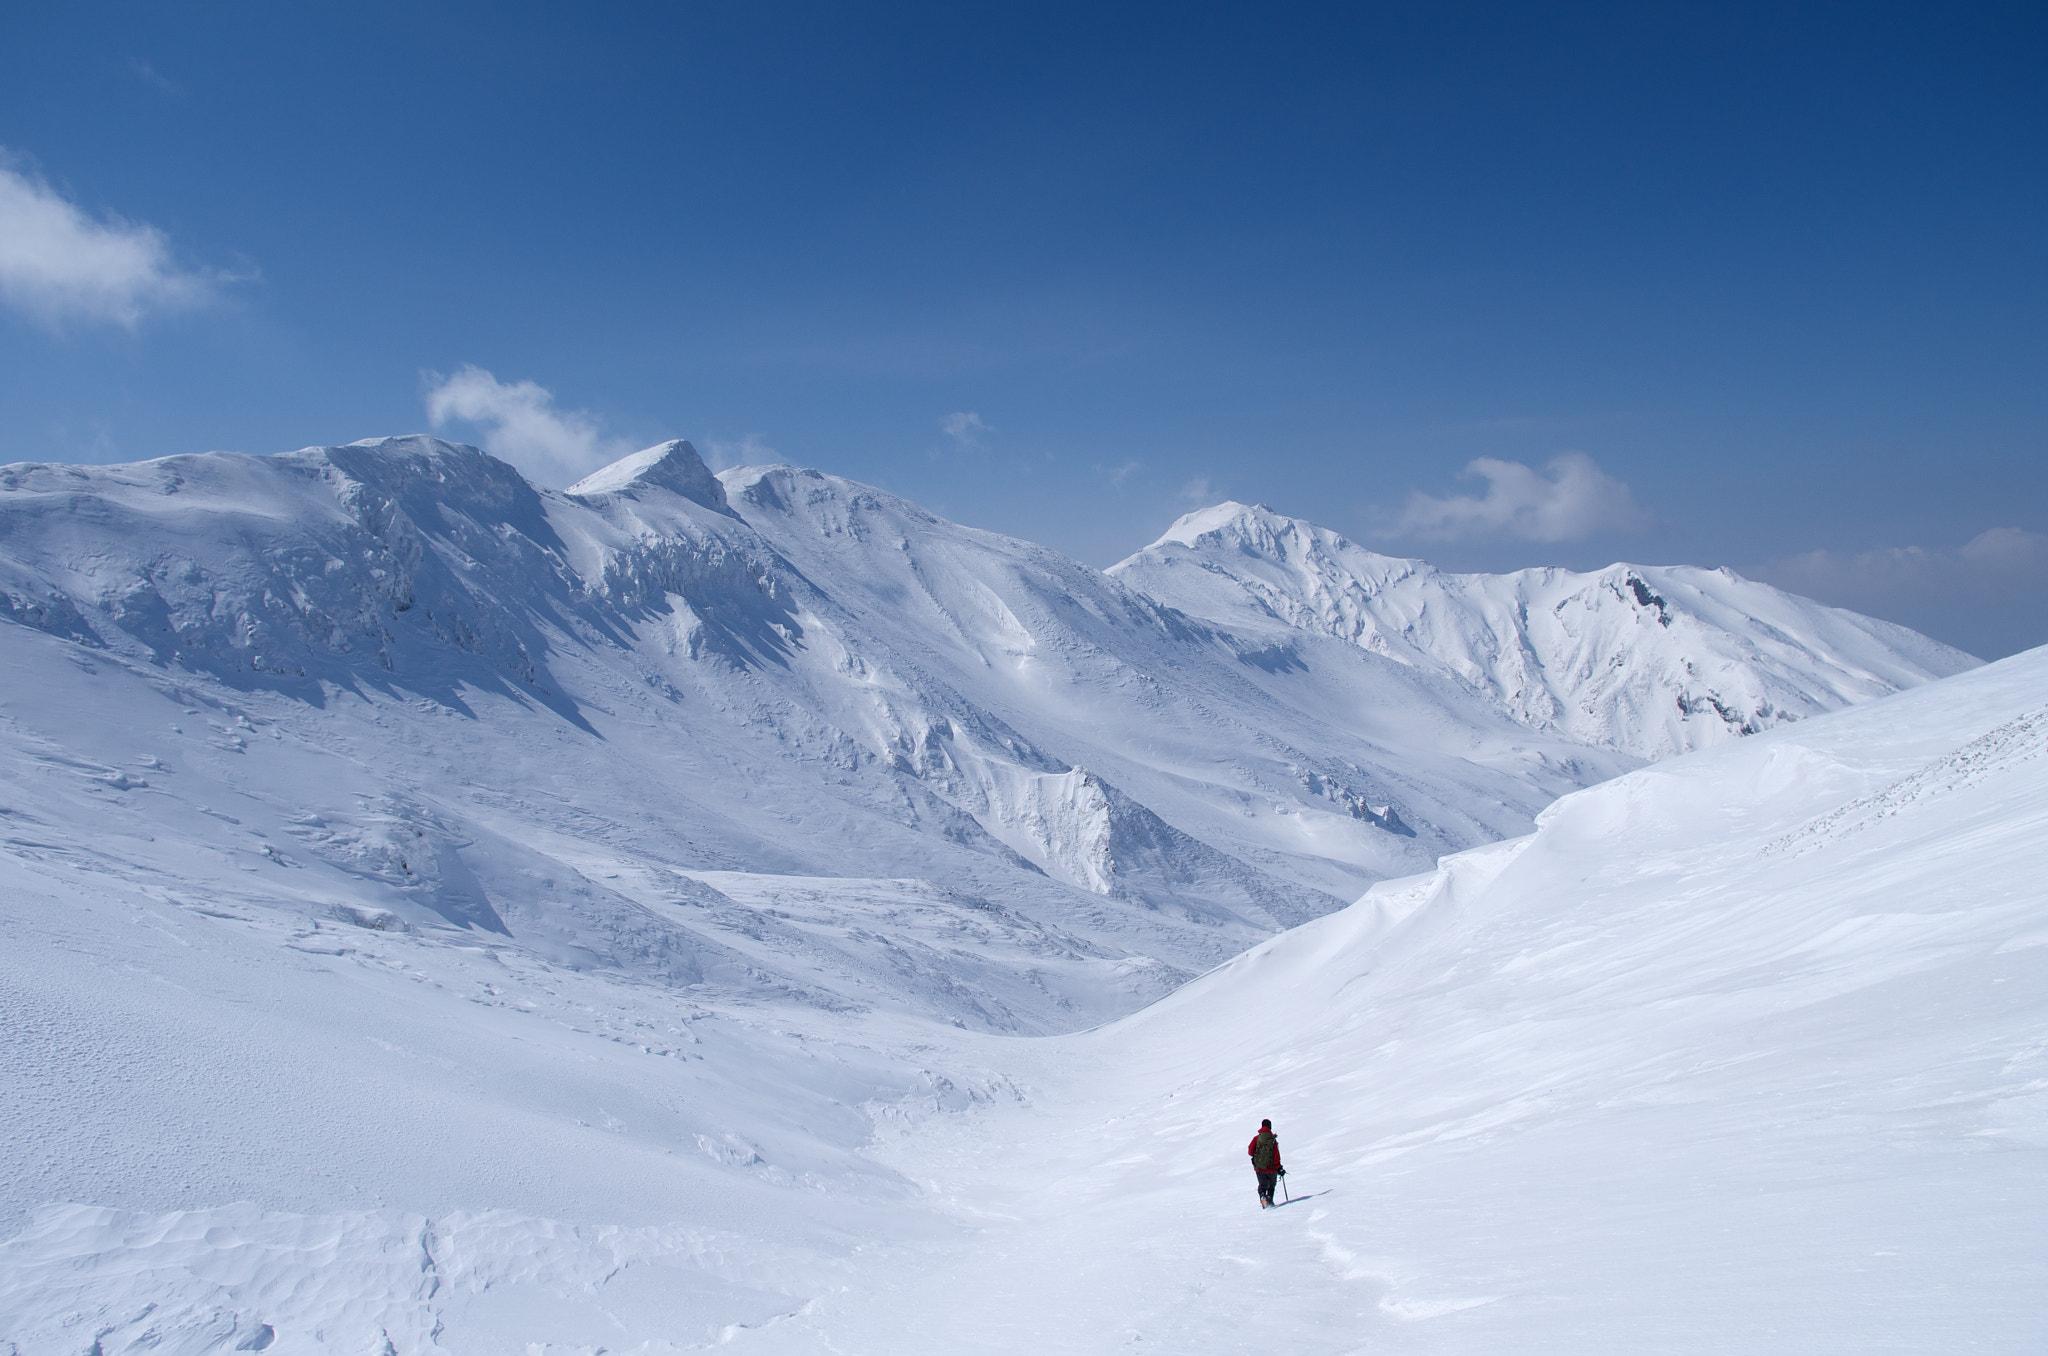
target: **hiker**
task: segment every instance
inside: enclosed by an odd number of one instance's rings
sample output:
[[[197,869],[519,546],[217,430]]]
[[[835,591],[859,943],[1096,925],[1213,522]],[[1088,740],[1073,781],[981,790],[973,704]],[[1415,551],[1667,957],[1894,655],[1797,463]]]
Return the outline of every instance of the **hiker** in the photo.
[[[1274,1207],[1273,1196],[1277,1179],[1285,1174],[1276,1137],[1273,1133],[1271,1119],[1263,1119],[1260,1129],[1250,1142],[1247,1150],[1257,1177],[1258,1193],[1262,1209]]]

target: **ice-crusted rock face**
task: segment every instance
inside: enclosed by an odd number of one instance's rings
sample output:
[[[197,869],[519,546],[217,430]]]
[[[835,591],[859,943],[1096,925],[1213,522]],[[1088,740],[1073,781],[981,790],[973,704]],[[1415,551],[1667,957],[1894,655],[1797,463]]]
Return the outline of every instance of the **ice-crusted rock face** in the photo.
[[[1255,506],[1226,503],[1183,516],[1154,544],[1110,569],[1120,581],[1197,619],[1285,641],[1299,632],[1327,636],[1399,662],[1448,675],[1530,727],[1647,758],[1703,747],[1975,667],[1974,658],[1899,626],[1811,602],[1723,570],[1617,564],[1588,574],[1547,567],[1500,575],[1462,575],[1367,550],[1326,529]]]

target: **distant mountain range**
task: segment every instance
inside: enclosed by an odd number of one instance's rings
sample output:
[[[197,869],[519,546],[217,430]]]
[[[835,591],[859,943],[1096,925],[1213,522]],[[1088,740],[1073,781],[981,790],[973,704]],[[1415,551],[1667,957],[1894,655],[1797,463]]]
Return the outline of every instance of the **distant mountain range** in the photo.
[[[710,473],[687,441],[662,444],[552,493],[477,449],[414,436],[260,457],[217,453],[120,466],[0,467],[0,613],[8,646],[53,643],[100,678],[95,710],[39,696],[36,736],[123,777],[148,775],[86,748],[86,724],[141,730],[164,703],[208,713],[228,758],[209,797],[256,803],[272,849],[320,872],[295,884],[309,913],[348,909],[410,927],[477,929],[685,984],[796,985],[826,1001],[874,1002],[858,946],[763,933],[759,906],[793,880],[889,882],[957,920],[1001,920],[1018,951],[964,995],[941,959],[905,990],[975,1026],[1044,1031],[1123,1011],[1277,930],[1333,910],[1378,880],[1428,869],[1439,855],[1523,832],[1554,797],[1655,759],[1971,668],[1975,660],[1910,631],[1794,597],[1724,572],[1660,566],[1461,577],[1367,551],[1313,525],[1232,503],[1188,515],[1156,543],[1104,573],[1027,542],[953,524],[875,488],[788,465]],[[210,870],[144,853],[153,870],[196,881]]]
[[[1270,634],[1283,649],[1301,633],[1326,636],[1456,680],[1533,729],[1650,759],[1691,750],[1882,695],[1974,666],[1974,659],[1909,629],[1798,597],[1723,570],[1617,564],[1590,574],[1543,567],[1501,575],[1446,574],[1421,561],[1372,553],[1323,528],[1258,507],[1225,503],[1184,516],[1153,545],[1111,568],[1109,574],[1158,601],[1244,635]]]

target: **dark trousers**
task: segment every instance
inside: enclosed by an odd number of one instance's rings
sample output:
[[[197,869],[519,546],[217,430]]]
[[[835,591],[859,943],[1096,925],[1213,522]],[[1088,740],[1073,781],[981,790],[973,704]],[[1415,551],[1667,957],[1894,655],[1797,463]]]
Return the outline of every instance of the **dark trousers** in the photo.
[[[1263,1172],[1256,1172],[1258,1192],[1261,1199],[1270,1202],[1273,1197],[1277,1180],[1277,1173]]]

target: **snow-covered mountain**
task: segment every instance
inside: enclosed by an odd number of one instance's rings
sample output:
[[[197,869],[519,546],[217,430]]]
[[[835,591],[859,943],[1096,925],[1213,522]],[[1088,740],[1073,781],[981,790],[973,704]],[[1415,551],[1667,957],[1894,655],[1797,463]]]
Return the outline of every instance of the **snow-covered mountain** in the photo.
[[[790,859],[837,840],[854,866],[923,841],[907,833],[868,849],[757,808],[797,783],[773,756],[707,789],[690,778],[761,745],[646,714],[731,699],[724,723],[770,718],[719,689],[613,682],[556,621],[495,637],[459,607],[491,574],[493,536],[423,512],[422,540],[475,544],[441,579],[414,564],[410,605],[340,653],[309,645],[259,669],[150,662],[141,592],[87,587],[134,576],[74,551],[70,591],[21,596],[87,636],[0,622],[0,1341],[21,1353],[583,1352],[1356,1351],[1435,1353],[2038,1351],[2043,1344],[2048,918],[2036,877],[2048,829],[2048,650],[1640,770],[1557,801],[1530,835],[1465,851],[1254,949],[1134,1016],[1080,1034],[1012,1037],[1126,1002],[1108,949],[1030,918],[1044,898],[915,879],[685,866],[715,795],[750,853],[790,826]],[[535,593],[579,618],[777,654],[794,670],[825,628],[809,602],[759,589],[759,620],[697,604],[635,612],[544,580]],[[596,512],[616,538],[559,533],[559,560],[627,557],[643,514],[737,521],[626,486],[629,505],[542,499],[553,523]],[[189,634],[214,615],[166,538],[99,532],[100,556],[147,555]],[[293,541],[301,571],[329,562],[255,510],[202,540],[262,571]],[[1295,1201],[1258,1212],[1242,1148],[1261,1115],[1278,1123]],[[802,474],[728,476],[730,514],[763,482],[786,502]],[[832,811],[877,834],[888,821],[847,794]],[[525,648],[535,678],[487,683]],[[997,858],[970,842],[929,871]],[[1052,881],[1060,905],[1115,898]],[[839,490],[825,483],[810,510],[829,523]],[[766,685],[773,659],[724,670]],[[319,531],[362,550],[340,514]],[[305,616],[312,589],[264,617]],[[947,631],[929,653],[974,649]]]
[[[665,881],[677,870],[936,882],[972,900],[999,900],[1101,962],[1106,988],[1073,1015],[1054,1009],[1000,1019],[1056,1025],[1146,998],[1275,930],[1330,910],[1374,880],[1425,866],[1437,853],[1518,831],[1553,795],[1622,769],[1625,759],[1529,732],[1459,687],[1358,652],[1326,653],[1311,670],[1265,645],[1184,618],[1086,567],[1029,544],[949,524],[871,488],[786,466],[712,476],[683,442],[642,452],[560,494],[539,491],[482,452],[428,439],[399,439],[259,458],[218,454],[115,467],[13,466],[0,471],[0,604],[16,649],[30,632],[59,641],[115,684],[211,712],[223,732],[260,727],[355,768],[356,785],[284,761],[262,775],[269,814],[361,904],[425,925],[546,928],[597,957],[661,953],[678,975],[699,973],[716,948],[685,926],[641,935],[668,885],[594,884],[588,856],[599,843],[617,881]],[[500,878],[507,844],[549,859],[524,875],[577,882],[573,908]],[[82,732],[56,713],[38,735],[69,746]]]
[[[121,467],[0,467],[0,1352],[434,1352],[759,1350],[1244,1349],[1251,1268],[1285,1259],[1286,1347],[1496,1348],[1580,1304],[1568,1267],[1697,1262],[1698,1250],[1624,1248],[1623,1181],[1532,1307],[1510,1293],[1586,1199],[1576,1183],[1519,1199],[1527,1229],[1433,1224],[1459,1181],[1597,1175],[1701,1104],[1742,1144],[1770,1143],[1765,1189],[1790,1191],[1870,1138],[1783,1135],[1783,1102],[1743,1103],[1748,1052],[1826,994],[1869,993],[1854,1015],[1911,1008],[1898,976],[1924,975],[1938,1004],[1985,976],[1949,961],[1988,939],[2028,956],[2031,799],[2030,658],[1625,777],[1535,818],[1556,798],[1638,766],[1631,753],[1549,729],[1456,666],[1456,646],[1380,652],[1357,635],[1160,583],[1183,563],[1100,573],[1031,544],[947,523],[878,490],[787,466],[710,474],[686,443],[652,448],[555,494],[470,447],[404,438],[261,458],[210,454]],[[1872,627],[1869,650],[1725,592],[1722,632],[1681,621],[1659,574],[1636,572],[1672,621],[1606,621],[1624,667],[1643,635],[1711,672],[1721,635],[1785,631],[1755,667],[1826,707],[1966,661]],[[1995,1109],[1956,1132],[2028,1143],[2027,1048],[1987,1072],[2032,1010],[1998,1008],[1860,1057],[1909,1093],[1933,1075]],[[1250,1232],[1233,1142],[1259,1106],[1338,1188],[1293,1235]],[[1998,1301],[1997,1271],[1964,1246],[1943,1254],[1940,1284]],[[1771,1088],[1855,1054],[1808,1027]],[[1474,638],[1484,611],[1429,597],[1420,637]],[[1937,899],[1943,832],[1989,855]],[[1126,1023],[1113,1020],[1285,927],[1297,929]],[[1866,1100],[1847,1113],[1889,1144],[1921,1122]],[[1983,1195],[1950,1192],[1958,1230],[2003,1239]],[[1948,909],[1925,927],[1884,914],[1902,888]],[[1593,1150],[1544,1158],[1557,1117],[1592,1134]],[[1644,1328],[1607,1313],[1614,1349],[1645,1349]],[[1079,1252],[1066,1225],[1074,1203],[1097,1206]],[[1849,880],[1836,840],[1870,852]],[[1723,1255],[1730,1294],[1755,1277]]]
[[[1323,528],[1255,506],[1226,503],[1183,516],[1157,542],[1111,568],[1111,575],[1194,618],[1248,635],[1271,634],[1283,645],[1302,632],[1330,637],[1464,683],[1534,729],[1650,759],[1710,745],[1962,671],[1977,661],[1908,629],[1803,599],[1723,570],[1617,564],[1590,574],[1545,567],[1501,575],[1449,574],[1420,561],[1375,554]]]
[[[112,467],[0,467],[0,614],[11,650],[51,640],[109,686],[92,729],[62,691],[21,693],[42,715],[23,737],[131,780],[190,759],[160,731],[101,738],[152,702],[208,713],[209,737],[242,755],[220,765],[208,804],[255,798],[263,813],[228,839],[317,871],[300,905],[312,917],[353,910],[419,927],[481,928],[684,983],[743,969],[781,984],[822,982],[747,921],[793,877],[848,881],[852,896],[901,889],[983,922],[996,907],[1064,960],[1057,981],[1024,968],[961,997],[941,959],[925,967],[963,1020],[1028,1031],[1085,1023],[1142,1002],[1258,940],[1454,850],[1521,832],[1554,796],[1625,770],[1661,729],[1687,735],[1702,703],[1750,701],[1756,723],[1866,697],[1969,662],[1917,636],[1732,581],[1687,613],[1634,579],[1639,598],[1589,584],[1506,640],[1488,628],[1543,575],[1466,581],[1366,555],[1318,530],[1233,508],[1105,574],[1034,545],[946,522],[874,488],[787,466],[711,474],[686,442],[650,447],[556,494],[473,448],[410,437],[261,457],[215,454]],[[1592,678],[1552,688],[1488,686],[1473,673],[1568,678],[1553,630]],[[1402,583],[1366,586],[1366,567],[1407,570]],[[1597,708],[1583,721],[1556,715],[1565,701]],[[240,814],[194,826],[217,839]],[[1366,620],[1405,608],[1405,630]]]

